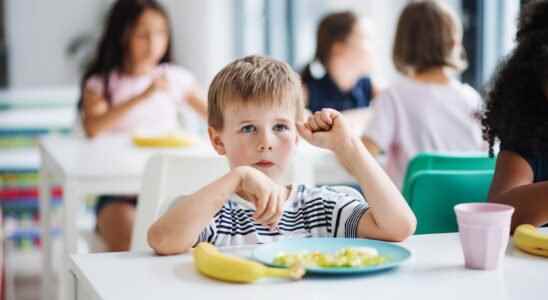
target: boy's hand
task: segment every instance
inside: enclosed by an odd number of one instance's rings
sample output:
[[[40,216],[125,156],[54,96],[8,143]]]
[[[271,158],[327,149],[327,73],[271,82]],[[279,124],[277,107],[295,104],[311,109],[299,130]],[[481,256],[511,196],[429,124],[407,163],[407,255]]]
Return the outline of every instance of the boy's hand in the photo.
[[[299,133],[305,140],[314,145],[323,148],[329,149],[335,152],[338,147],[343,147],[352,139],[352,132],[341,113],[333,109],[324,109],[316,112],[308,118],[307,122],[303,123],[298,123],[297,126]]]
[[[262,172],[252,167],[247,166],[243,167],[239,167],[241,171],[241,178],[237,193],[247,200],[253,203],[257,210],[253,216],[258,223],[268,226],[272,228],[276,227],[283,213],[283,206],[288,196],[288,189],[274,182],[266,175]]]

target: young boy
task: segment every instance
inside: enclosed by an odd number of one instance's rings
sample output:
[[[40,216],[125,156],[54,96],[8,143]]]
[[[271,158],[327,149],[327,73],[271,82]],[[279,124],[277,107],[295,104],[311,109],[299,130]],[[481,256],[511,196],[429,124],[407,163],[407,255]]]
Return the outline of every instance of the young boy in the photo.
[[[303,109],[301,86],[298,76],[287,64],[268,58],[257,56],[248,56],[233,62],[218,73],[212,81],[208,95],[208,117],[210,141],[217,152],[226,156],[230,164],[231,171],[193,194],[182,197],[148,229],[148,242],[157,253],[164,255],[185,252],[198,242],[207,241],[219,246],[260,243],[267,243],[289,236],[364,237],[394,241],[402,241],[415,231],[416,219],[398,190],[365,148],[358,137],[353,135],[341,114],[335,110],[325,109],[314,114],[305,123],[299,122]],[[299,138],[298,133],[311,144],[332,150],[343,165],[360,183],[368,202],[357,193],[347,193],[327,187],[283,186],[280,181],[294,153]],[[251,202],[255,208],[251,209],[241,201]]]

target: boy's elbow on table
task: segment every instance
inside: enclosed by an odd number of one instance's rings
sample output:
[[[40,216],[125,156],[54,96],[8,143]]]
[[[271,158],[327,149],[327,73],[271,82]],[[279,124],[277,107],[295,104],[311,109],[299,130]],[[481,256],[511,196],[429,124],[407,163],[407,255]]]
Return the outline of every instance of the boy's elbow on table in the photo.
[[[400,242],[406,239],[414,233],[416,229],[417,222],[415,216],[413,216],[406,219],[405,222],[402,222],[401,229],[393,233],[393,240],[397,242]]]
[[[156,254],[161,255],[173,255],[183,253],[187,251],[192,247],[192,243],[188,243],[184,241],[176,241],[168,231],[164,228],[154,223],[149,229],[147,235],[147,240],[150,247],[154,250]]]
[[[398,225],[393,227],[389,229],[385,229],[385,240],[393,242],[401,242],[405,240],[412,235],[415,231],[417,222],[415,217],[416,216],[412,215],[401,219]]]

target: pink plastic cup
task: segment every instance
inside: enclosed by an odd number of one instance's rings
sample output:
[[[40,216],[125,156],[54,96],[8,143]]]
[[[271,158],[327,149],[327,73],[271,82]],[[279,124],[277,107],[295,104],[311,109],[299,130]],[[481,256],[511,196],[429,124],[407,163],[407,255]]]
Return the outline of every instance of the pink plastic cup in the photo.
[[[513,207],[508,205],[491,203],[465,203],[456,205],[454,208],[457,218],[460,239],[465,261],[465,267],[471,269],[491,270],[495,269],[501,264],[509,239],[510,233],[511,217],[514,211]]]

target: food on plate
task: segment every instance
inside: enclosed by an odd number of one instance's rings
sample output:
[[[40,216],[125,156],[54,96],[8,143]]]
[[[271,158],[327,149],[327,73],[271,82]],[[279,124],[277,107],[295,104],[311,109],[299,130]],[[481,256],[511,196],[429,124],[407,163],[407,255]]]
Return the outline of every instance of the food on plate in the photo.
[[[337,268],[360,267],[366,267],[380,265],[386,263],[389,259],[385,256],[379,255],[377,250],[375,248],[365,247],[346,247],[348,248],[343,248],[334,253],[323,253],[319,251],[315,251],[292,253],[279,253],[274,259],[273,264],[282,266],[303,265],[304,267],[315,268]]]

